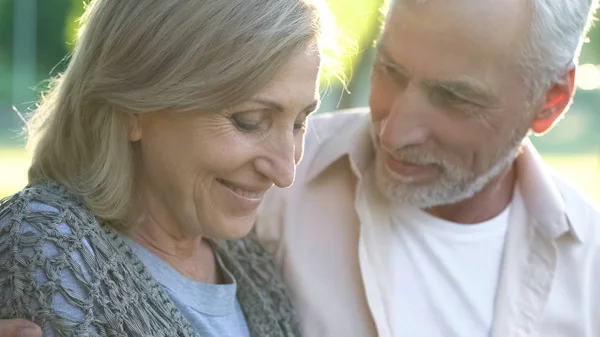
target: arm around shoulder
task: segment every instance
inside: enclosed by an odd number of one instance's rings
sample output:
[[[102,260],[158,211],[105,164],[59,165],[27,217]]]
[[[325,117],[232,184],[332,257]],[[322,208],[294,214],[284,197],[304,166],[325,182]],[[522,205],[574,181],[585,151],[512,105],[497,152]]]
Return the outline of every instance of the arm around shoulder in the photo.
[[[84,332],[89,333],[94,331],[86,317],[86,309],[91,306],[89,299],[91,277],[88,263],[92,255],[86,252],[85,240],[78,239],[72,228],[66,222],[58,208],[38,202],[33,202],[17,195],[0,203],[0,303],[0,319],[25,319],[33,321],[44,329],[45,336],[73,336]]]

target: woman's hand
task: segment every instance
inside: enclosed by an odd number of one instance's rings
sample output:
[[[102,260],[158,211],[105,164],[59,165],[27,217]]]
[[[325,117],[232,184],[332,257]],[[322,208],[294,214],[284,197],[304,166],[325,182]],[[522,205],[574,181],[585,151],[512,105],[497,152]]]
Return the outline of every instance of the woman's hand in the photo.
[[[5,337],[43,337],[43,334],[41,328],[29,321],[21,319],[11,319],[9,320],[0,320],[0,336]]]

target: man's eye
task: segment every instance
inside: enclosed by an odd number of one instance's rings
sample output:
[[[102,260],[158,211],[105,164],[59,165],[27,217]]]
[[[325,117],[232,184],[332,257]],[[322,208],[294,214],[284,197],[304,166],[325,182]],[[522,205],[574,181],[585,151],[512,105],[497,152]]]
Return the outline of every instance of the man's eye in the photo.
[[[267,121],[262,112],[247,112],[243,113],[239,113],[232,115],[231,119],[233,123],[236,127],[242,131],[249,132],[258,131],[268,127]]]
[[[431,91],[430,96],[431,101],[435,104],[443,106],[446,105],[453,105],[469,103],[466,100],[449,90],[445,89],[437,89]]]

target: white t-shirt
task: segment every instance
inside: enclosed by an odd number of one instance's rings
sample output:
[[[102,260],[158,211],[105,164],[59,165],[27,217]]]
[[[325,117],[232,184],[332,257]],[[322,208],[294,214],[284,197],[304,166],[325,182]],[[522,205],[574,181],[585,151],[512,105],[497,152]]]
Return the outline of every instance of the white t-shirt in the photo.
[[[500,274],[505,238],[508,226],[510,205],[500,215],[486,222],[468,225],[457,224],[434,217],[423,211],[409,206],[395,207],[392,217],[394,238],[397,242],[394,259],[395,286],[397,299],[395,323],[396,337],[471,337],[488,336],[492,325],[495,296]]]

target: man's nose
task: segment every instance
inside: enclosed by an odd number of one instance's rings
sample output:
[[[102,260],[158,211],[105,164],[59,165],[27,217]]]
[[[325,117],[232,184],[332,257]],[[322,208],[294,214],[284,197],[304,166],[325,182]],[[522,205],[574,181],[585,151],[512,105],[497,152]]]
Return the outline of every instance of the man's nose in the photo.
[[[379,132],[380,146],[388,152],[393,153],[395,149],[400,149],[409,146],[422,144],[426,142],[430,134],[430,130],[427,126],[426,116],[427,106],[421,102],[420,94],[417,90],[409,89],[397,96],[392,105],[389,112],[381,121]]]

